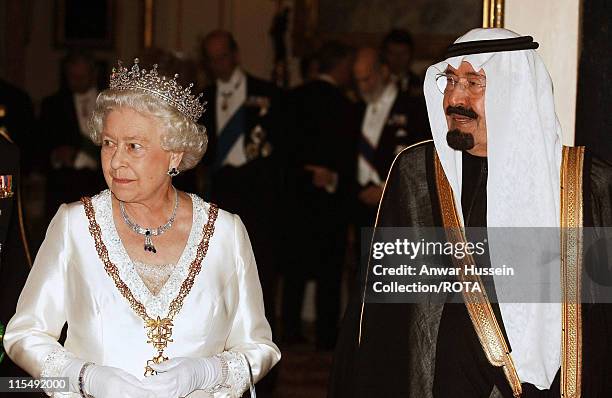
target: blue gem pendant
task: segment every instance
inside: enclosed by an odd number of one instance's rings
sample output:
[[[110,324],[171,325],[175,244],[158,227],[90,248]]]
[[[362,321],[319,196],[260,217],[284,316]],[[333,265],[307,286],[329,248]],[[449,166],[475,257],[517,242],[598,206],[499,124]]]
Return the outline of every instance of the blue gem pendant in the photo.
[[[146,251],[147,251],[151,252],[155,254],[156,253],[156,249],[152,241],[152,235],[150,230],[146,230],[145,234],[144,249]]]

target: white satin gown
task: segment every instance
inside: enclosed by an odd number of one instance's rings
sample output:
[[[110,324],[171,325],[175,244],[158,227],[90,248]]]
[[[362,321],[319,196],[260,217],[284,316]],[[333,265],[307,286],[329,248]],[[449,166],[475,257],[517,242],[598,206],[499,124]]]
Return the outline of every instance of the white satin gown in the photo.
[[[61,206],[51,223],[17,305],[16,313],[7,325],[4,341],[6,352],[12,360],[34,377],[57,376],[69,358],[76,357],[102,365],[118,367],[142,379],[146,362],[157,353],[148,342],[143,319],[137,315],[111,279],[97,253],[82,202]],[[246,229],[238,216],[219,209],[214,232],[200,272],[174,321],[172,340],[163,353],[168,357],[206,357],[221,353],[227,361],[229,370],[228,387],[216,393],[214,397],[239,397],[249,386],[249,366],[255,382],[262,378],[280,359],[280,351],[272,341],[271,329],[265,317],[262,293],[255,261]],[[166,316],[170,302],[175,298],[196,254],[196,249],[202,238],[202,230],[208,219],[210,205],[195,195],[191,195],[193,206],[193,224],[184,252],[169,278],[156,296],[151,293],[140,278],[119,237],[113,220],[111,194],[107,189],[91,199],[96,219],[111,262],[117,266],[121,278],[138,301],[144,304],[148,315],[153,318]],[[58,342],[65,321],[68,325],[67,337],[63,347]],[[201,389],[189,394],[190,398],[211,396]]]

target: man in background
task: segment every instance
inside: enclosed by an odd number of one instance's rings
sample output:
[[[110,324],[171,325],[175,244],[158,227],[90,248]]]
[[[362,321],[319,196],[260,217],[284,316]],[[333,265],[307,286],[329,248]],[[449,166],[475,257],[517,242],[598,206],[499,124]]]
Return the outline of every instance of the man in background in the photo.
[[[223,30],[213,30],[202,41],[202,51],[206,68],[214,82],[204,92],[207,110],[199,121],[206,126],[209,142],[203,161],[208,168],[209,177],[206,185],[206,197],[226,210],[239,215],[247,228],[257,263],[259,277],[264,297],[265,313],[275,334],[276,276],[282,248],[279,234],[283,204],[284,162],[284,127],[282,105],[282,91],[271,83],[252,76],[241,67],[238,45],[231,33]],[[278,373],[273,371],[259,383],[259,393],[271,394]]]
[[[411,69],[414,53],[414,45],[412,37],[408,31],[400,29],[393,29],[384,38],[381,46],[384,58],[391,71],[393,81],[397,84],[399,90],[412,96],[422,96],[422,81]]]
[[[353,50],[341,43],[331,42],[324,45],[317,54],[318,74],[316,78],[297,88],[291,93],[289,117],[292,142],[290,156],[293,173],[290,181],[291,211],[287,214],[294,226],[286,246],[292,249],[286,256],[283,310],[284,339],[288,343],[298,343],[304,340],[301,325],[301,312],[306,280],[312,278],[316,279],[316,344],[319,349],[330,350],[335,345],[339,312],[340,280],[344,256],[351,192],[354,175],[354,155],[356,123],[355,107],[344,94],[344,88],[350,84]]]
[[[199,121],[206,126],[209,142],[204,159],[210,170],[210,180],[207,188],[208,196],[223,209],[240,215],[249,233],[258,267],[266,308],[266,315],[272,325],[274,324],[275,280],[279,249],[278,224],[282,202],[283,163],[283,123],[281,107],[282,92],[274,85],[250,75],[240,66],[238,46],[231,33],[221,30],[216,30],[209,33],[202,42],[202,51],[207,68],[215,82],[204,91],[207,110]]]
[[[357,157],[357,227],[373,226],[379,202],[382,196],[384,182],[395,156],[409,145],[428,139],[430,135],[425,104],[422,98],[409,96],[406,92],[402,92],[392,80],[390,68],[381,57],[379,51],[373,48],[363,48],[358,52],[353,69],[354,77],[360,96],[364,102],[361,115],[361,134],[359,138]]]
[[[47,218],[50,220],[61,203],[67,203],[77,200],[83,195],[97,193],[102,187],[102,181],[98,172],[99,166],[99,150],[89,138],[88,125],[89,118],[95,106],[98,90],[96,86],[97,78],[94,59],[87,53],[76,52],[68,55],[64,60],[62,66],[64,84],[58,92],[44,99],[42,103],[38,129],[40,138],[46,150],[45,157],[50,170],[47,174],[46,205]]]

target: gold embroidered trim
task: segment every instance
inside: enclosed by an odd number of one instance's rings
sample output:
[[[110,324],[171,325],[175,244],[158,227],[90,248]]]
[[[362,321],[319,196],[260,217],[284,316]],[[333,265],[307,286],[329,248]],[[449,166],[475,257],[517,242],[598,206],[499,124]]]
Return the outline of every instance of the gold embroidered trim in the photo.
[[[522,395],[522,387],[507,344],[497,321],[480,277],[476,275],[467,275],[463,272],[465,264],[474,264],[473,256],[466,254],[463,259],[458,259],[453,256],[453,263],[459,270],[459,278],[461,282],[467,282],[479,285],[481,292],[463,290],[463,298],[475,330],[488,361],[494,366],[502,368],[516,398]],[[437,190],[441,208],[443,222],[448,240],[453,243],[466,241],[464,230],[458,217],[452,190],[440,163],[437,153],[435,153],[435,169]]]
[[[208,221],[203,228],[203,237],[197,248],[196,256],[190,265],[188,276],[183,282],[177,295],[170,304],[168,314],[165,318],[152,318],[147,314],[144,305],[136,299],[125,283],[121,280],[117,266],[110,261],[107,249],[102,239],[101,230],[95,219],[95,213],[90,197],[84,197],[80,199],[84,205],[89,222],[89,231],[94,240],[97,252],[104,265],[105,270],[119,291],[129,303],[133,310],[144,320],[144,324],[147,331],[147,343],[151,343],[157,351],[157,355],[147,362],[144,375],[156,374],[150,365],[160,363],[168,359],[162,354],[168,343],[173,341],[172,336],[173,319],[181,310],[184,300],[192,289],[195,279],[202,267],[201,262],[206,256],[210,240],[214,233],[214,227],[218,212],[218,206],[210,204]]]
[[[583,205],[582,196],[582,175],[584,155],[584,147],[563,147],[563,153],[561,175],[561,279],[563,299],[562,304],[562,344],[561,383],[561,398],[577,398],[581,396],[582,346],[581,293],[582,252]]]

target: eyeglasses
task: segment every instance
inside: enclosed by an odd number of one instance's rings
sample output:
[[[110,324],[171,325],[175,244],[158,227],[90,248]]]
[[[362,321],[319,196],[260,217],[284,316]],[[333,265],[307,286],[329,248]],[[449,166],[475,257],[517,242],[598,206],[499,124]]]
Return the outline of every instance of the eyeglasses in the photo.
[[[447,93],[453,91],[459,84],[472,95],[477,96],[482,95],[486,86],[486,78],[477,76],[459,77],[452,74],[440,73],[436,75],[436,84],[441,93]]]

